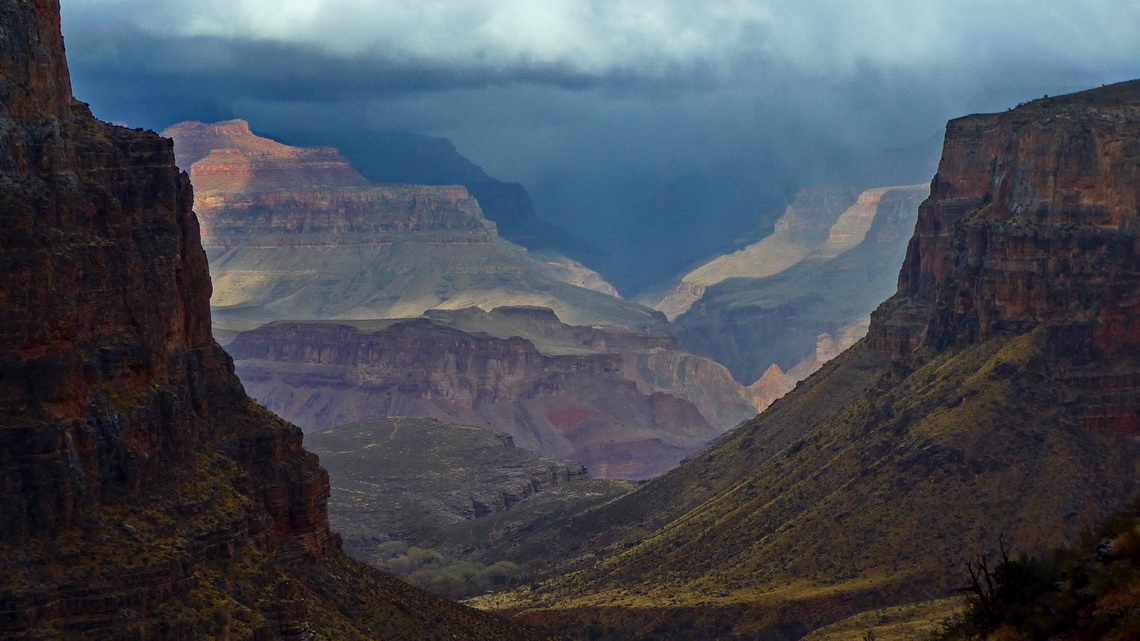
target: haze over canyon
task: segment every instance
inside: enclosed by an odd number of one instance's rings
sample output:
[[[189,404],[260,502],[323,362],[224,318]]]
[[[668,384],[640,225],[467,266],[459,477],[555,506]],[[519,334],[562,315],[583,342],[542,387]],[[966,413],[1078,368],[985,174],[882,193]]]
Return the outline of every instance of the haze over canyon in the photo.
[[[539,215],[593,248],[584,259],[629,298],[718,253],[765,236],[796,191],[816,183],[856,183],[871,187],[929,182],[946,120],[968,113],[1002,110],[1022,102],[1140,76],[1136,38],[1140,6],[1112,0],[1018,4],[983,0],[918,4],[906,0],[795,2],[791,0],[714,0],[697,5],[676,0],[536,4],[517,0],[458,1],[421,5],[390,1],[186,3],[175,0],[71,0],[63,3],[64,25],[79,92],[106,118],[160,131],[176,122],[245,119],[257,130],[296,146],[334,145],[374,182],[471,185],[492,178],[525,186]],[[857,168],[886,151],[929,141],[935,149],[928,165],[880,184],[862,182]]]

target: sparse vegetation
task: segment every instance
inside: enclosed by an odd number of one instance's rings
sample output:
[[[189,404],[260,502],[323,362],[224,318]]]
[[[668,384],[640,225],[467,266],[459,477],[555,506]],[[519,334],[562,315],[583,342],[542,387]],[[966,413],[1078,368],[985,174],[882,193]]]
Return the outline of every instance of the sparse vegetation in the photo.
[[[1061,639],[1079,641],[1098,639],[1124,640],[1140,638],[1140,501],[1131,510],[1112,519],[1096,531],[1084,536],[1080,546],[1058,549],[1050,558],[1012,557],[1002,545],[1001,560],[991,570],[988,559],[980,557],[968,564],[969,585],[963,589],[970,593],[965,610],[933,637],[937,641],[995,640],[1038,641]]]
[[[534,577],[543,564],[539,561],[530,562],[521,567],[511,561],[500,561],[487,565],[472,561],[459,561],[449,558],[434,550],[409,545],[400,541],[392,541],[381,546],[378,550],[389,558],[382,558],[376,565],[382,570],[415,586],[438,596],[457,600],[473,596],[491,593],[515,586]]]

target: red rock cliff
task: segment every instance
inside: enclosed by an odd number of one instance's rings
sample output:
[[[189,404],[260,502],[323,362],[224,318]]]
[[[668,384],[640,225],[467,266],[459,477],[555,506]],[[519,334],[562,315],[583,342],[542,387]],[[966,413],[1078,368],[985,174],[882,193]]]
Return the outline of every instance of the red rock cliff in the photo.
[[[922,347],[943,349],[1046,327],[1054,334],[1053,348],[1085,362],[1136,352],[1140,339],[1140,80],[1057,98],[1038,100],[1005,113],[964,117],[948,124],[942,160],[929,198],[922,206],[899,280],[898,294],[875,313],[870,344],[901,359]],[[1140,398],[1135,374],[1083,373],[1092,377],[1078,385],[1116,397],[1113,410],[1090,408],[1081,422],[1124,431],[1140,430],[1136,415]]]
[[[4,135],[15,143],[3,161],[19,169],[5,175],[1,196],[5,221],[0,237],[4,268],[0,281],[0,355],[4,376],[0,395],[6,411],[4,486],[11,492],[5,502],[4,532],[17,535],[66,527],[78,510],[97,504],[106,493],[142,490],[169,464],[188,461],[197,445],[217,435],[212,419],[242,395],[227,357],[211,339],[208,304],[210,284],[194,214],[189,181],[175,169],[170,142],[145,133],[107,126],[91,118],[84,105],[75,102],[72,115],[13,122]],[[36,4],[36,15],[51,10]]]
[[[0,9],[0,273],[0,638],[181,639],[306,639],[318,634],[365,638],[364,616],[380,616],[373,633],[384,638],[529,637],[505,624],[410,591],[345,560],[327,522],[328,476],[301,446],[301,431],[251,403],[235,377],[230,359],[211,338],[209,303],[211,289],[188,177],[177,170],[171,142],[147,132],[125,130],[94,120],[84,104],[71,101],[56,1],[13,0]],[[351,594],[357,614],[342,611]]]
[[[62,55],[64,48],[60,29],[59,0],[19,0],[15,2],[6,2],[0,13],[0,116],[20,121],[70,117],[72,95],[68,68]]]
[[[245,120],[232,120],[213,124],[194,122],[179,123],[163,131],[162,136],[175,139],[177,164],[190,173],[199,192],[220,190],[231,191],[309,186],[359,186],[369,184],[334,147],[303,148],[290,146],[253,134]]]
[[[164,132],[174,138],[178,162],[189,170],[196,189],[196,206],[214,280],[215,329],[225,340],[240,331],[274,320],[413,317],[433,308],[492,307],[512,304],[549,306],[578,323],[658,328],[664,319],[650,310],[615,298],[616,292],[586,268],[563,257],[545,253],[540,257],[502,240],[466,186],[376,185],[362,178],[334,148],[294,148],[253,134],[246,122],[237,120],[213,124],[186,122],[171,127]]]

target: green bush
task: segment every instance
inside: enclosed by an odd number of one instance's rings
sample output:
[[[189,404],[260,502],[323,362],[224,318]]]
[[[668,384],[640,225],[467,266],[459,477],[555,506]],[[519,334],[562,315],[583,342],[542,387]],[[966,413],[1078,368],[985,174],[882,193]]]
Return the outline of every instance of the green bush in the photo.
[[[517,565],[508,561],[500,561],[488,566],[470,561],[457,562],[446,558],[437,551],[407,545],[400,542],[390,542],[382,546],[382,556],[391,554],[390,558],[383,558],[376,564],[384,571],[428,592],[447,598],[458,599],[479,595],[517,585],[524,574]]]

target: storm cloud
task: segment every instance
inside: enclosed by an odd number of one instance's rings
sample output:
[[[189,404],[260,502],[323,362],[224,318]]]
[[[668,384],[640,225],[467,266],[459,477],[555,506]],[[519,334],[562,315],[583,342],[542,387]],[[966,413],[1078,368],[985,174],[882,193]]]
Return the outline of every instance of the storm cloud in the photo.
[[[476,70],[492,75],[527,69],[559,68],[585,76],[627,75],[661,79],[696,70],[720,72],[729,81],[742,65],[759,59],[793,67],[797,73],[851,76],[863,65],[888,68],[943,67],[949,62],[966,67],[1030,55],[1064,65],[1100,66],[1134,58],[1140,49],[1134,28],[1140,23],[1140,6],[1128,0],[1071,1],[969,0],[917,3],[910,0],[813,0],[707,0],[697,3],[680,0],[434,0],[72,0],[68,7],[76,22],[128,23],[157,36],[207,37],[307,44],[337,56],[371,58],[392,66]]]
[[[64,25],[76,94],[105,119],[158,129],[183,119],[248,118],[256,129],[295,143],[352,146],[371,132],[405,130],[449,138],[469,158],[497,178],[526,184],[541,214],[600,248],[598,266],[628,294],[756,231],[791,191],[812,181],[842,179],[849,169],[887,149],[936,137],[946,119],[971,112],[999,110],[1032,99],[1140,76],[1140,3],[1129,0],[968,0],[919,3],[911,0],[704,0],[277,0],[63,0]]]

